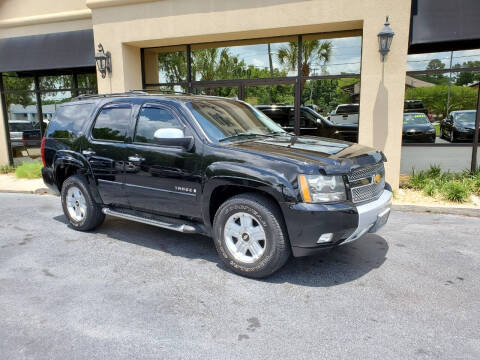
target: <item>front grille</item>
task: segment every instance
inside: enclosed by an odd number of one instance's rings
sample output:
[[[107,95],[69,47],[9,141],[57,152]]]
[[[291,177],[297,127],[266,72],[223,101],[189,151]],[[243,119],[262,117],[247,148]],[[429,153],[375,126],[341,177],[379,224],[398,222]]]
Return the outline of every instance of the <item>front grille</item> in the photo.
[[[353,203],[358,203],[370,201],[377,199],[383,192],[385,185],[385,171],[383,162],[372,166],[359,168],[354,170],[347,176],[350,184],[350,189]],[[381,177],[380,181],[376,183],[374,180],[376,175],[380,175]]]

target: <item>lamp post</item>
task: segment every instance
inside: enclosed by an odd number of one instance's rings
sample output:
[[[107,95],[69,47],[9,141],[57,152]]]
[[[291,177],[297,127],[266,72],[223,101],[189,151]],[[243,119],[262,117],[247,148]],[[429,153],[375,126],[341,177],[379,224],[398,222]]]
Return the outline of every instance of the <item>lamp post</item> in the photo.
[[[111,54],[108,50],[105,54],[103,47],[101,43],[99,43],[98,46],[98,50],[96,54],[95,55],[95,59],[97,67],[100,73],[102,78],[105,78],[106,74],[110,74],[112,70],[111,61]]]
[[[390,50],[391,45],[394,34],[393,30],[390,28],[389,17],[387,16],[385,21],[384,26],[380,32],[378,34],[379,48],[379,52],[381,53],[382,59],[382,63],[385,59],[385,57]]]

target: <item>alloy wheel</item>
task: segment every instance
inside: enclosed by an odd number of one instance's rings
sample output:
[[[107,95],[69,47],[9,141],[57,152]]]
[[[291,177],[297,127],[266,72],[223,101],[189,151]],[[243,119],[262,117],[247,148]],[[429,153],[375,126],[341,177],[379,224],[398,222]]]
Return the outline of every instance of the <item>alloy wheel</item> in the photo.
[[[84,196],[80,189],[75,186],[73,186],[68,189],[66,199],[66,203],[68,212],[70,216],[74,221],[79,222],[85,218],[87,214],[87,204]]]
[[[246,263],[253,263],[260,259],[265,252],[266,244],[266,236],[264,228],[256,218],[245,212],[238,212],[228,218],[225,224],[224,232],[225,242],[228,249],[234,258],[238,261]]]

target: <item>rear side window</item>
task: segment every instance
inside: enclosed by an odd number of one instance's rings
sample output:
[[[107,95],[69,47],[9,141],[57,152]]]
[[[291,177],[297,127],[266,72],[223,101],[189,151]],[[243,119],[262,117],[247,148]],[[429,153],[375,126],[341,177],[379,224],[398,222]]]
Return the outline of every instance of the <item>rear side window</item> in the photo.
[[[147,106],[142,108],[138,120],[135,136],[135,142],[148,143],[154,143],[154,134],[158,129],[167,128],[178,128],[183,129],[182,125],[175,115],[169,110],[164,108]]]
[[[128,104],[113,104],[103,107],[96,120],[92,133],[93,139],[115,141],[125,141],[130,125],[131,106]]]
[[[83,132],[85,124],[89,119],[95,105],[94,103],[82,103],[70,105],[68,104],[63,105],[57,109],[53,117],[48,126],[47,133],[47,137],[52,138],[67,138],[85,135]]]

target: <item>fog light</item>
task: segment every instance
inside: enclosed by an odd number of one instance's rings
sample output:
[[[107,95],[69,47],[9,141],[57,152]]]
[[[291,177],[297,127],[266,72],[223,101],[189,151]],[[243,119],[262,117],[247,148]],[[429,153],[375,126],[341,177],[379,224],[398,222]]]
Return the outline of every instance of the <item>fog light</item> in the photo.
[[[333,233],[325,233],[321,235],[317,241],[317,245],[319,243],[323,243],[330,242],[333,236]]]

